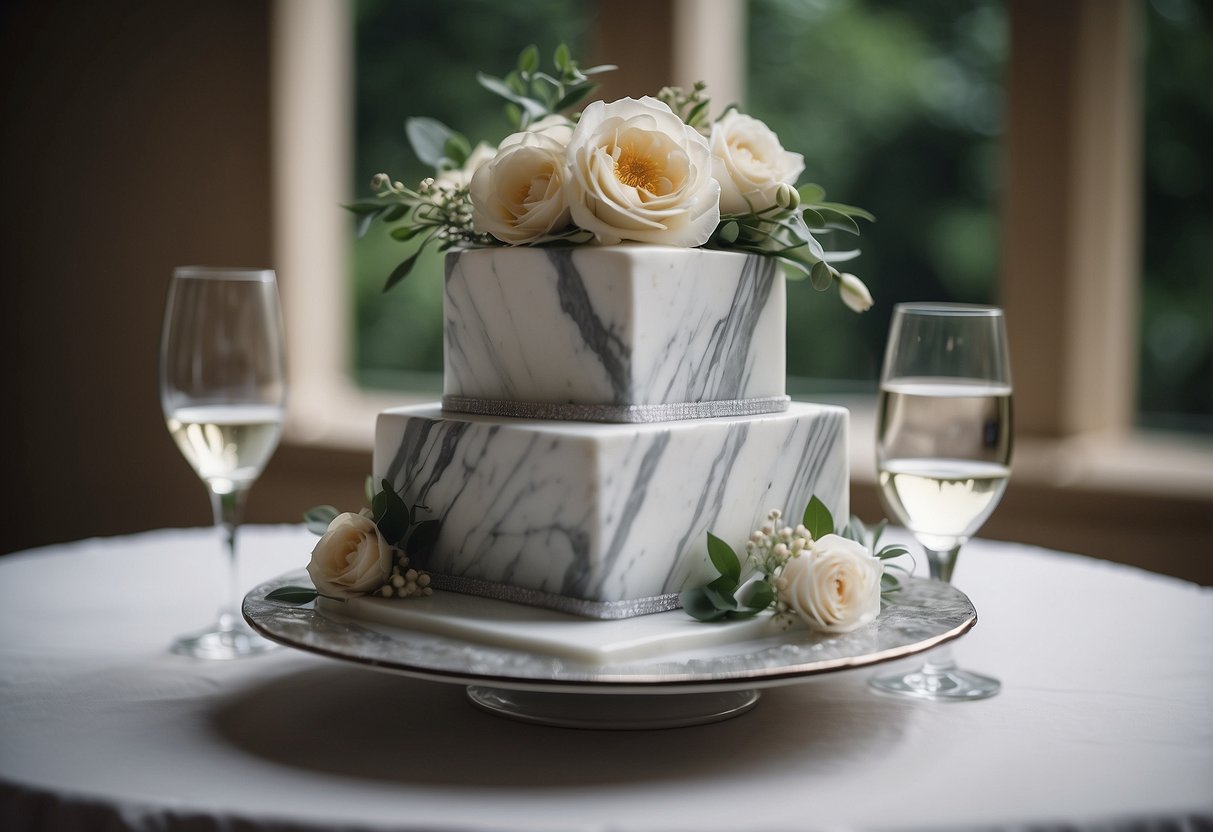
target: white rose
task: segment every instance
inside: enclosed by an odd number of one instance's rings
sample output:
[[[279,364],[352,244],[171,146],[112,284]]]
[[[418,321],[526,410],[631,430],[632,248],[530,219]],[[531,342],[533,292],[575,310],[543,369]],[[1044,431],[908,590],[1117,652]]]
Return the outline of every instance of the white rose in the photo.
[[[526,132],[510,135],[501,144],[496,156],[473,174],[469,190],[473,211],[473,224],[477,232],[490,234],[502,242],[513,245],[529,244],[567,227],[570,221],[566,187],[567,172],[563,145],[543,132]]]
[[[551,114],[529,125],[524,132],[539,133],[557,142],[563,147],[567,147],[572,135],[574,125],[569,119],[558,114]],[[513,136],[507,138],[500,144],[504,146]]]
[[[864,283],[855,275],[843,272],[840,276],[839,292],[842,300],[848,307],[857,313],[861,313],[870,309],[874,302],[872,296]]]
[[[344,598],[366,594],[381,587],[391,576],[393,551],[371,519],[355,513],[343,513],[334,518],[314,548],[307,570],[317,591],[326,596]]]
[[[650,97],[639,99],[625,98],[608,104],[598,101],[585,108],[569,142],[567,156],[570,169],[569,202],[574,224],[593,233],[600,244],[612,245],[626,240],[683,247],[697,247],[707,242],[719,222],[719,185],[712,177],[711,151],[705,138],[682,121],[666,104]]]
[[[880,581],[883,570],[883,562],[872,556],[862,544],[830,533],[814,541],[810,548],[788,562],[777,583],[779,597],[812,628],[823,632],[836,633],[848,632],[875,620],[880,610]]]
[[[784,150],[774,132],[758,119],[731,110],[711,126],[711,148],[713,156],[713,174],[721,185],[720,208],[723,213],[744,213],[763,210],[775,205],[780,184],[794,186],[804,169],[803,155]]]
[[[497,153],[496,149],[484,142],[479,142],[460,168],[443,171],[435,175],[435,184],[439,187],[446,187],[452,190],[468,186],[476,171],[485,164],[494,158]]]

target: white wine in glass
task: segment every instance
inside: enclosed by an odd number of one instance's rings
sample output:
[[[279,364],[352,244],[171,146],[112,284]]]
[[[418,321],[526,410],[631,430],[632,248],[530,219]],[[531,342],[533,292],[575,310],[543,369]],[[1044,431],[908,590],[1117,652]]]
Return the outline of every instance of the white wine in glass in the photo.
[[[247,494],[277,446],[283,419],[286,391],[282,325],[275,273],[270,270],[185,267],[175,270],[170,288],[161,345],[161,402],[168,429],[182,453],[210,491],[216,526],[221,530],[225,545],[229,590],[216,623],[205,631],[180,638],[173,645],[173,651],[203,658],[229,659],[272,649],[273,645],[252,632],[240,618],[236,536]]]
[[[894,312],[882,376],[877,448],[879,485],[888,508],[924,547],[932,578],[950,583],[960,549],[986,521],[1001,499],[1010,473],[1012,408],[1010,375],[1003,314],[998,308],[952,304],[899,304]],[[923,667],[912,673],[874,678],[870,683],[879,690],[942,701],[977,699],[995,695],[1001,686],[996,679],[956,668],[947,647],[932,652]]]

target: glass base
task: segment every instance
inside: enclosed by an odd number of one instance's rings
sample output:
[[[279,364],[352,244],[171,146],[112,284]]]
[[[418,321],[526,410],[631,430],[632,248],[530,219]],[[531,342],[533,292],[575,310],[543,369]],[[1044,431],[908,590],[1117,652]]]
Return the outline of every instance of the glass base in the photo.
[[[204,631],[180,637],[171,646],[172,653],[210,660],[226,660],[261,654],[277,649],[279,645],[262,637],[243,625],[225,626],[218,624]]]
[[[942,702],[978,700],[993,696],[1000,691],[1001,684],[997,679],[957,668],[955,665],[941,666],[928,664],[915,671],[904,674],[876,677],[869,680],[869,685],[878,692]]]
[[[474,705],[494,715],[530,723],[569,728],[608,730],[644,730],[686,727],[724,721],[748,712],[759,700],[759,692],[753,689],[714,693],[662,694],[590,694],[510,690],[470,685],[466,694]]]

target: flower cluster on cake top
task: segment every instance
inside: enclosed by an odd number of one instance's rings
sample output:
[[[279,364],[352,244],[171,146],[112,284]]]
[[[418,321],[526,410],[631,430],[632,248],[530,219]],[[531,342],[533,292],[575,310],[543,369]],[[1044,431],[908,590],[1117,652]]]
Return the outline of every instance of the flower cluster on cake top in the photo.
[[[777,258],[793,277],[808,277],[820,291],[837,284],[843,302],[857,312],[872,306],[872,297],[861,280],[833,265],[857,257],[858,250],[827,251],[819,238],[836,231],[859,235],[858,219],[873,220],[864,209],[825,200],[825,190],[812,183],[796,186],[806,167],[802,155],[786,150],[768,125],[730,106],[710,121],[710,101],[701,83],[689,91],[668,86],[655,96],[595,102],[573,112],[594,90],[593,76],[615,67],[580,68],[563,45],[555,51],[553,72],[540,71],[537,48],[524,49],[514,70],[502,78],[479,74],[480,85],[503,98],[514,130],[494,146],[481,142],[474,146],[461,134],[431,118],[410,118],[405,128],[416,155],[436,172],[412,188],[381,172],[371,182],[376,198],[345,206],[359,217],[360,235],[377,220],[391,226],[390,235],[400,241],[420,240],[417,251],[398,265],[387,278],[385,291],[407,276],[427,245],[442,250],[474,246],[614,245],[625,242],[737,251]]]

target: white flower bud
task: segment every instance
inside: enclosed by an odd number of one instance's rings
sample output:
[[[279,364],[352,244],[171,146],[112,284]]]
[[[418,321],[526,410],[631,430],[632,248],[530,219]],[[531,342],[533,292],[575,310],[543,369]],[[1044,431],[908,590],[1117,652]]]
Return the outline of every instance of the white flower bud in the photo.
[[[874,302],[872,296],[863,282],[853,274],[841,273],[839,280],[839,290],[841,298],[847,307],[858,313],[864,312],[871,308]]]
[[[781,560],[787,559],[789,555],[789,549],[787,545],[783,543],[779,543],[774,548],[773,552],[775,556]]]
[[[418,572],[414,569],[409,569],[404,576],[407,581],[411,582],[415,582],[418,576]]]
[[[405,584],[405,579],[401,576],[397,574],[392,577],[390,582],[393,587],[399,588]]]
[[[431,583],[431,579],[428,574],[422,573],[417,579],[417,584],[422,587],[427,587]]]
[[[786,183],[780,183],[775,194],[775,202],[778,207],[787,210],[792,210],[800,206],[800,195],[796,188]]]
[[[377,191],[387,187],[390,183],[390,177],[384,173],[376,173],[371,180],[371,188]]]
[[[799,524],[795,530],[795,536],[801,538],[808,540],[812,537],[809,531],[803,524]]]
[[[384,597],[391,597],[393,593],[392,587],[389,585],[384,585],[378,592]]]
[[[751,541],[757,544],[761,544],[764,538],[763,531],[757,530],[752,533],[751,537]]]
[[[778,509],[773,509],[769,512],[768,517],[773,521],[777,521],[782,517],[782,512]]]
[[[764,525],[761,527],[761,531],[764,536],[769,536],[773,534],[773,527],[770,525]]]

